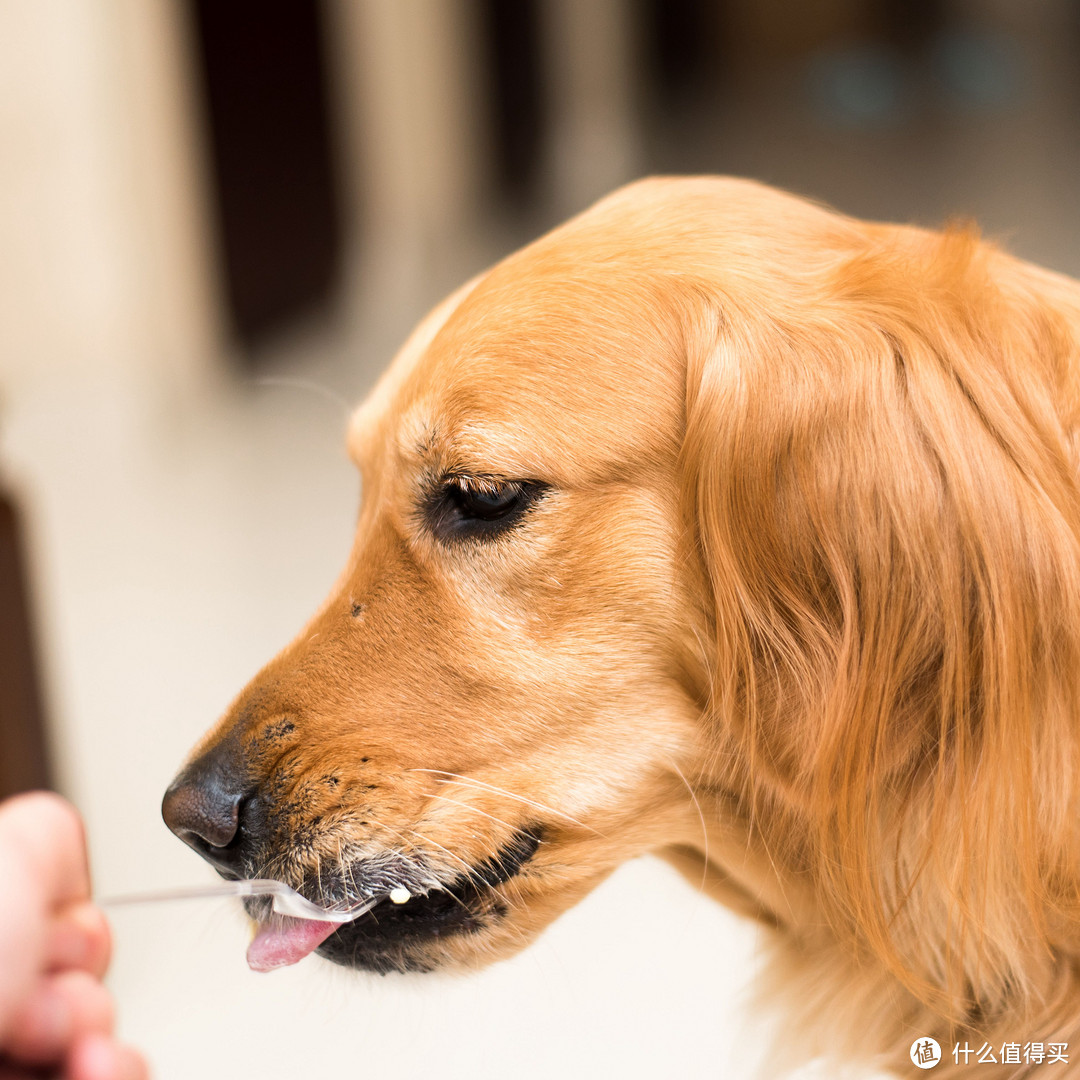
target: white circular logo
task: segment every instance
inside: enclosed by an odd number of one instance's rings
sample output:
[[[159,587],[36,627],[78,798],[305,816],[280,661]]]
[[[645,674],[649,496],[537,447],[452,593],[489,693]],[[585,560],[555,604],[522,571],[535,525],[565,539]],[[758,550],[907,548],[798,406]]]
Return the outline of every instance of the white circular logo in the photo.
[[[921,1069],[929,1069],[938,1065],[941,1060],[941,1048],[937,1041],[929,1037],[920,1037],[913,1042],[910,1049],[910,1059],[915,1066]]]

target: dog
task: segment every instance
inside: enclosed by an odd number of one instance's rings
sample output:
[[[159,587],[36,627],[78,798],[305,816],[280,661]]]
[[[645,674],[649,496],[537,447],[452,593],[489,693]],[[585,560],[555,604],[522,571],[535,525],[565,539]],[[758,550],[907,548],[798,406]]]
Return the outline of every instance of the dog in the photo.
[[[921,1035],[941,1042],[941,1076],[958,1070],[953,1044],[996,1047],[980,1077],[1021,1077],[1040,1067],[996,1046],[1008,1040],[1080,1044],[1080,284],[1007,255],[966,226],[941,231],[862,222],[750,181],[720,178],[657,178],[633,183],[466,284],[421,322],[350,425],[347,445],[364,481],[354,549],[331,594],[291,644],[268,663],[199,746],[164,798],[166,824],[229,878],[278,877],[324,905],[379,901],[377,909],[345,926],[273,922],[256,900],[249,907],[263,934],[262,966],[291,962],[314,950],[336,963],[378,972],[478,968],[519,950],[626,859],[656,851],[728,906],[773,928],[770,990],[823,1048],[913,1075],[908,1046]]]

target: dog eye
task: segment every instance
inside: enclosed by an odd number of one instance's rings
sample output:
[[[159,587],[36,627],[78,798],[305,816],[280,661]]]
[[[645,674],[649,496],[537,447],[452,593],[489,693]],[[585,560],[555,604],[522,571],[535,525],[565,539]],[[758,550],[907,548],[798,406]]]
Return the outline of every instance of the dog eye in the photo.
[[[443,482],[429,503],[427,516],[432,531],[442,540],[471,537],[482,538],[498,535],[514,527],[542,494],[544,485],[534,481],[509,481],[472,477],[450,477]]]
[[[477,486],[467,486],[459,480],[448,486],[448,493],[463,518],[487,521],[499,520],[514,512],[520,505],[524,497],[523,485],[515,482]]]

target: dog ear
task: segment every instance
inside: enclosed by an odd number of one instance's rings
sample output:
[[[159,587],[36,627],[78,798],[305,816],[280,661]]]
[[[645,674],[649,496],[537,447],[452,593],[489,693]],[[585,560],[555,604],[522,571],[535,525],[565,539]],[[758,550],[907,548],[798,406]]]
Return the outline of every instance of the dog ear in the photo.
[[[962,230],[935,237],[915,230],[900,230],[869,253],[837,260],[829,271],[797,278],[775,304],[742,288],[712,302],[700,347],[690,349],[683,475],[708,588],[712,670],[710,716],[730,771],[724,781],[747,799],[762,839],[779,861],[810,875],[825,918],[859,950],[873,952],[922,999],[958,1022],[1034,995],[1033,974],[1066,967],[1053,954],[1065,925],[1076,938],[1080,680],[1080,543],[1075,420],[1077,348],[1075,317],[1047,299],[1037,275]],[[1077,287],[1055,278],[1057,293],[1076,305]]]

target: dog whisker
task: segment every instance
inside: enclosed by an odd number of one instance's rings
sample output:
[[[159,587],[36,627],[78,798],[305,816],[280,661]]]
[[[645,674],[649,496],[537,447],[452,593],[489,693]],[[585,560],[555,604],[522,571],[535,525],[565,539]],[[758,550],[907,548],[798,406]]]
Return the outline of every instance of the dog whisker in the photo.
[[[466,874],[471,880],[474,876],[474,868],[464,859],[419,831],[410,829],[409,832],[421,839],[423,842],[437,848],[453,859],[464,867]]]
[[[369,821],[383,829],[399,837],[406,845],[410,844],[405,833],[381,821],[369,813],[365,814]]]
[[[367,818],[376,825],[397,836],[410,848],[415,848],[414,844],[408,840],[406,834],[377,819],[368,812]],[[420,862],[416,856],[397,848],[387,848],[383,851],[397,856],[406,863],[416,865]],[[438,881],[427,874],[424,883],[427,888],[442,888],[444,883]],[[415,835],[422,836],[422,834],[416,833]]]
[[[463,859],[423,834],[414,830],[409,830],[426,843],[441,850],[447,855],[461,863],[465,867],[467,880],[471,881],[475,880],[475,873],[473,868]],[[458,903],[463,909],[467,909],[467,905],[459,898],[455,896],[451,891],[447,894]]]
[[[505,826],[513,831],[517,831],[517,827],[502,819],[494,816],[469,804],[433,792],[430,797],[444,801],[482,815],[496,822]]]
[[[499,888],[500,895],[507,905],[512,910],[525,910],[526,906],[520,895],[520,882],[515,878],[503,883]],[[517,894],[512,897],[511,893]]]
[[[420,772],[444,776],[456,781],[472,784],[477,787],[508,797],[545,813],[549,813],[560,817],[574,825],[598,835],[603,835],[600,831],[569,815],[564,812],[472,777],[465,776],[445,770],[421,768],[413,768],[411,772]]]

